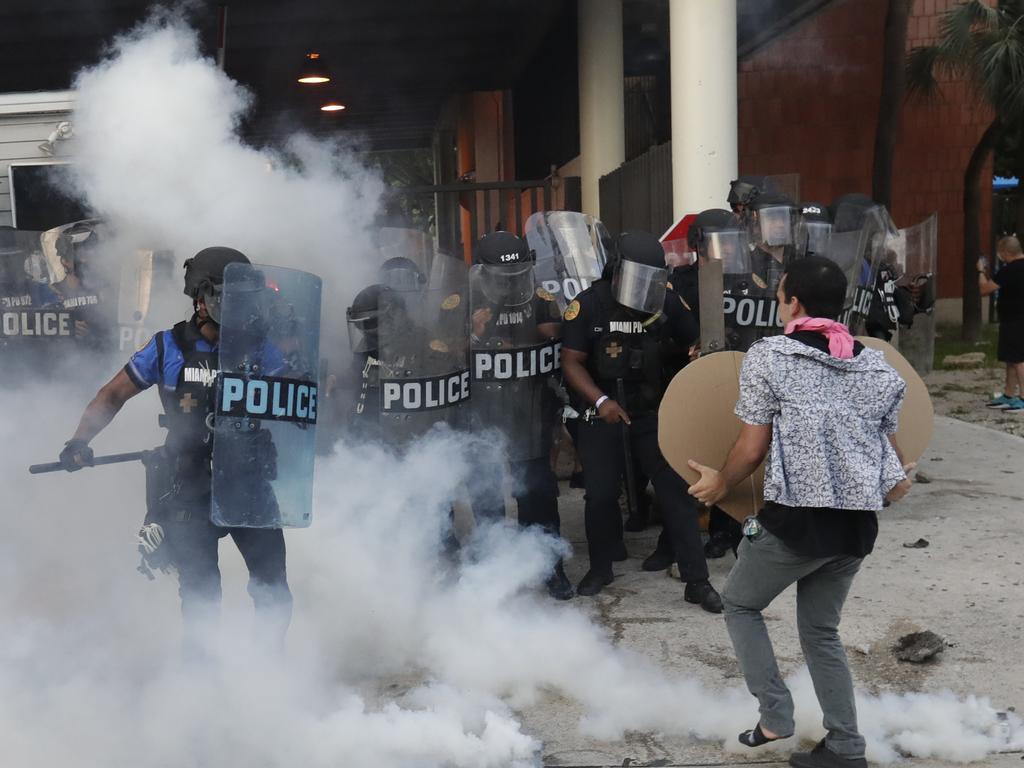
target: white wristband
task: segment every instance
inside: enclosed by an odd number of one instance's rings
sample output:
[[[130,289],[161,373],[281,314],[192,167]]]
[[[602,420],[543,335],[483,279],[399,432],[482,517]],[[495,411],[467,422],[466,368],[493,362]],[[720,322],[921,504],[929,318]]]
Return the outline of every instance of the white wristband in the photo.
[[[596,400],[595,405],[595,410],[599,410],[600,406],[607,400],[609,399],[607,395],[602,395]]]

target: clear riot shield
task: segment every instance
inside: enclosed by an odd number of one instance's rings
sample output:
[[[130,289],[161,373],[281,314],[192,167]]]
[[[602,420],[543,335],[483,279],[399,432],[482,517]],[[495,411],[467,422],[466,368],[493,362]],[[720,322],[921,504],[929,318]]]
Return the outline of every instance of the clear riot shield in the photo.
[[[608,258],[608,251],[611,239],[603,224],[592,216],[572,211],[547,211],[534,213],[526,222],[526,236],[529,246],[536,254],[534,272],[538,285],[554,297],[559,309],[563,312],[571,301],[601,275]]]
[[[466,265],[463,261],[441,254],[434,257],[433,281],[426,290],[404,292],[391,290],[382,292],[379,302],[379,363],[380,426],[383,439],[391,445],[404,446],[426,433],[436,425],[444,423],[456,429],[468,426],[468,405],[470,396],[469,351],[469,303]]]
[[[42,243],[43,232],[9,229],[0,231],[0,347],[5,353],[5,362],[52,364],[56,359],[52,354],[60,347],[73,344],[76,334],[75,316],[72,310],[65,308],[61,295],[54,290],[54,274],[44,254]]]
[[[910,328],[900,327],[898,335],[898,347],[919,374],[924,375],[932,371],[934,358],[935,327],[934,306],[936,295],[936,281],[938,250],[938,217],[933,213],[929,218],[915,226],[900,230],[896,251],[899,276],[897,287],[906,289],[913,304],[913,321]]]
[[[700,272],[702,350],[711,351],[708,344],[717,342],[714,336],[716,327],[722,327],[721,348],[745,352],[753,342],[762,337],[782,332],[775,292],[783,265],[772,252],[750,248],[746,231],[738,228],[705,229]],[[721,287],[721,301],[715,301],[719,278]],[[712,304],[705,310],[705,294]],[[721,313],[721,322],[711,316]],[[713,268],[705,270],[705,264],[710,264]],[[706,339],[706,326],[710,331]]]
[[[834,213],[833,229],[829,251],[826,255],[838,264],[847,276],[848,288],[846,307],[840,319],[856,334],[862,332],[874,298],[875,284],[879,266],[892,250],[897,234],[895,226],[887,210],[882,206],[875,204],[848,203],[840,205]]]
[[[472,425],[474,429],[496,429],[504,435],[510,461],[521,461],[547,456],[550,443],[550,432],[558,405],[555,399],[552,379],[560,368],[560,341],[543,338],[537,324],[552,320],[537,315],[548,301],[531,292],[524,297],[516,278],[507,279],[499,267],[476,265],[470,269],[471,387]]]
[[[311,524],[316,422],[317,418],[321,279],[306,272],[276,267],[230,264],[225,271],[222,299],[217,396],[214,429],[211,520],[217,526],[262,528],[305,527]]]
[[[130,353],[139,348],[158,330],[171,324],[180,313],[179,289],[180,277],[175,272],[175,266],[172,252],[166,251],[139,250],[127,255],[121,263],[118,281],[117,307],[118,341],[120,353]]]

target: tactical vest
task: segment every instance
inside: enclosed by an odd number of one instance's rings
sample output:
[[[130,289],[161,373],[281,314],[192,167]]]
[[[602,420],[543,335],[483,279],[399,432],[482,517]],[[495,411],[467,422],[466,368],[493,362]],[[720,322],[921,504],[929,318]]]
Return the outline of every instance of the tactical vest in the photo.
[[[666,318],[662,315],[644,320],[640,314],[618,303],[611,294],[611,281],[599,280],[590,286],[598,300],[601,315],[594,320],[594,325],[606,329],[587,359],[587,368],[595,382],[608,396],[618,400],[618,381],[622,381],[625,402],[620,404],[631,414],[651,413],[657,410],[666,386],[665,365],[666,352],[664,346],[669,339]]]
[[[183,357],[184,362],[173,390],[160,383],[159,392],[165,413],[162,423],[168,430],[165,446],[175,456],[205,462],[212,454],[212,430],[206,421],[215,411],[216,379],[220,357],[216,351],[202,351],[197,349],[197,343],[205,340],[193,322],[183,321],[172,327],[171,334]],[[158,365],[162,374],[164,363],[163,334],[156,335]]]

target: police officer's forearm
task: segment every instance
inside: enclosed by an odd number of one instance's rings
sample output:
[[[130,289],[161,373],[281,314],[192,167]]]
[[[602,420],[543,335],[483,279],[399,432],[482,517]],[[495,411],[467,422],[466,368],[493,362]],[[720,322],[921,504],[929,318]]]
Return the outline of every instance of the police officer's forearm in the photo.
[[[108,425],[129,399],[140,391],[122,370],[109,382],[100,389],[84,411],[78,426],[72,439],[88,443]]]
[[[596,384],[583,363],[578,360],[563,355],[561,362],[562,371],[566,382],[573,391],[588,405],[594,405],[599,398],[605,394]]]

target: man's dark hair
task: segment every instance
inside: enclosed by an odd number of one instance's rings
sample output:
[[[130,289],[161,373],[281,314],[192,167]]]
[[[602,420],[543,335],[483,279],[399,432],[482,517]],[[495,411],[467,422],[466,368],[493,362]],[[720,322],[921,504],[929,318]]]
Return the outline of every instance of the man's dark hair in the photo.
[[[821,256],[813,255],[794,260],[784,271],[783,296],[787,301],[796,296],[809,316],[836,320],[843,311],[847,289],[847,279],[843,272],[833,261]]]

